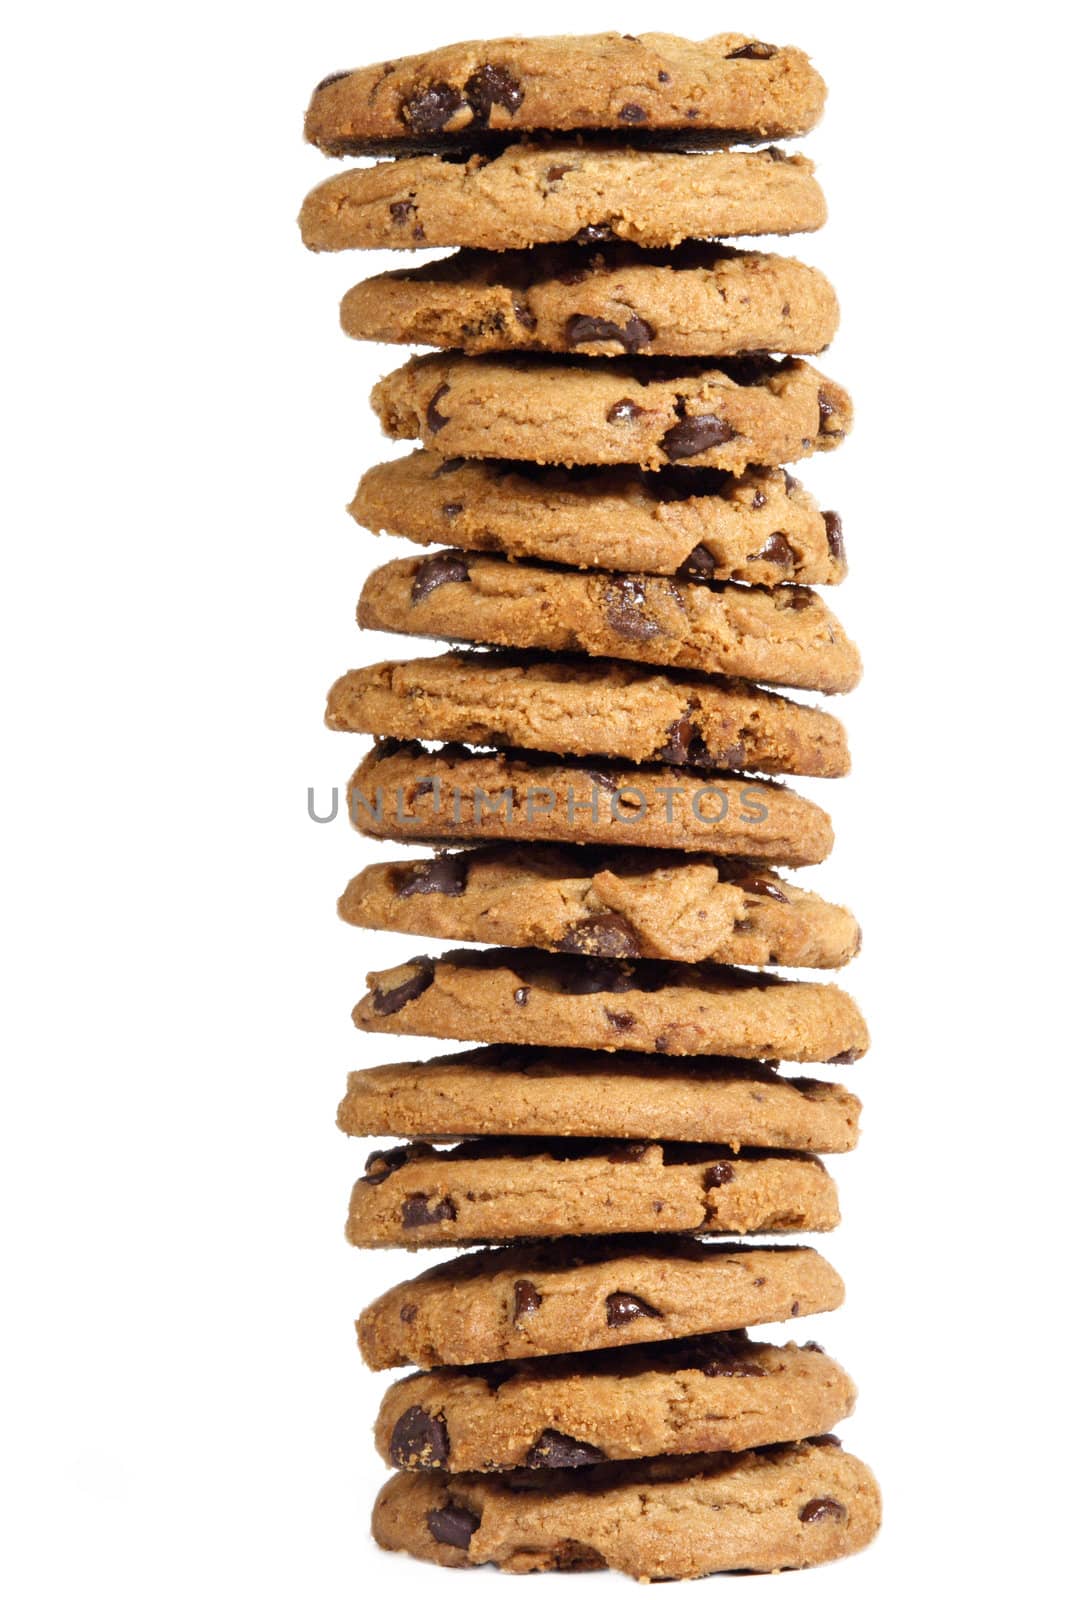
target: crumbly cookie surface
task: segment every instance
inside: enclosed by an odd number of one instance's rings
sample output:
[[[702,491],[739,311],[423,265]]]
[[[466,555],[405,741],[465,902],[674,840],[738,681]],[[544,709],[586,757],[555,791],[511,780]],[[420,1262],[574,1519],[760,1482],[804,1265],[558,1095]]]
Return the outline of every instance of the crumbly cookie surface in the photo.
[[[711,364],[691,360],[655,363],[618,359],[575,359],[526,356],[473,358],[439,353],[415,358],[380,380],[372,392],[372,404],[387,435],[447,449],[460,456],[527,460],[568,466],[629,464],[653,471],[670,464],[717,467],[738,474],[753,465],[781,465],[836,447],[851,429],[852,405],[846,392],[805,361],[754,356]]]
[[[828,1440],[812,1440],[757,1452],[604,1464],[548,1474],[399,1474],[386,1484],[376,1502],[372,1527],[378,1543],[447,1566],[468,1567],[491,1563],[508,1572],[611,1568],[643,1580],[693,1578],[723,1571],[769,1572],[816,1565],[859,1551],[874,1537],[880,1522],[880,1493],[869,1468]]]
[[[746,1059],[783,1058],[799,1062],[851,1063],[867,1052],[867,1028],[853,999],[835,985],[782,979],[733,967],[665,962],[632,962],[530,951],[454,950],[439,958],[420,956],[397,967],[368,974],[368,992],[354,1009],[353,1020],[363,1031],[421,1035],[425,1037],[610,1050],[617,1048],[668,1055],[731,1055]]]
[[[643,1233],[740,1234],[829,1231],[841,1218],[834,1182],[816,1156],[756,1150],[735,1155],[723,1147],[705,1144],[498,1139],[465,1142],[444,1151],[422,1141],[372,1153],[351,1195],[346,1231],[349,1244],[362,1247],[402,1246],[408,1248],[480,1244],[530,1238]]]
[[[476,551],[560,562],[571,566],[766,585],[840,583],[847,572],[842,522],[836,511],[821,512],[812,496],[788,473],[779,469],[753,468],[740,475],[681,466],[648,473],[632,467],[572,469],[541,468],[529,463],[450,458],[428,449],[373,467],[364,476],[348,511],[362,526],[423,544],[442,543]]]
[[[538,841],[636,846],[705,852],[797,867],[823,861],[833,846],[833,831],[828,814],[813,802],[770,780],[693,771],[689,768],[548,757],[528,752],[477,753],[462,745],[447,745],[433,752],[415,741],[383,741],[367,754],[349,782],[346,801],[352,825],[368,836],[408,842]]]
[[[845,965],[860,948],[860,928],[850,912],[751,863],[666,852],[617,851],[546,846],[508,845],[370,865],[351,881],[339,900],[339,914],[351,925],[446,939],[610,957],[645,957],[689,962],[709,960],[739,965],[833,968]]]
[[[599,1461],[739,1450],[826,1433],[853,1410],[856,1389],[847,1374],[815,1344],[775,1346],[736,1332],[612,1351],[412,1374],[393,1383],[383,1398],[374,1433],[378,1452],[389,1465],[407,1471],[485,1472],[515,1468],[538,1470],[589,1465]]]
[[[839,778],[850,770],[847,742],[842,723],[830,714],[734,680],[661,672],[629,663],[491,653],[454,652],[444,656],[378,664],[348,672],[332,686],[327,699],[326,722],[330,729],[404,739],[422,737],[470,744],[535,749],[563,756],[609,755],[638,762],[658,762],[701,770],[746,770]]]
[[[464,247],[503,251],[560,243],[596,244],[621,240],[652,248],[673,247],[688,239],[807,232],[822,226],[827,209],[810,160],[774,149],[749,152],[730,150],[699,154],[555,143],[548,145],[511,144],[493,158],[480,153],[458,162],[439,155],[417,155],[344,171],[313,189],[305,199],[298,219],[304,244],[315,251]]]
[[[628,573],[581,572],[450,550],[389,563],[367,577],[356,614],[361,627],[461,642],[611,657],[835,694],[853,689],[862,675],[858,650],[825,602],[812,589],[782,584],[775,589]]]
[[[739,1246],[684,1239],[645,1239],[568,1241],[479,1251],[450,1259],[386,1291],[363,1312],[356,1326],[364,1359],[373,1370],[411,1364],[427,1368],[614,1347],[741,1328],[835,1309],[844,1297],[839,1275],[819,1253],[806,1246]]]
[[[819,119],[825,99],[825,85],[804,52],[731,32],[696,41],[654,31],[637,36],[607,33],[465,42],[351,71],[334,73],[315,88],[305,119],[305,137],[327,154],[337,156],[471,143],[492,135],[514,136],[528,132],[590,130],[708,132],[749,139],[782,138],[807,132]]]
[[[341,302],[341,327],[353,338],[434,346],[476,354],[538,351],[585,355],[728,356],[759,350],[796,355],[816,354],[826,348],[838,327],[836,294],[823,273],[794,259],[694,241],[675,250],[649,252],[627,244],[549,247],[521,252],[462,251],[449,258],[372,277],[350,289]]]

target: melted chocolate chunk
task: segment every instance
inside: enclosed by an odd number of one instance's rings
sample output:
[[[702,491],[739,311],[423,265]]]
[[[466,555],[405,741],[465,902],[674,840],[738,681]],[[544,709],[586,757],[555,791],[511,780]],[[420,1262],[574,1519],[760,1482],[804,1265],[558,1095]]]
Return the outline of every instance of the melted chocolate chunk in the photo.
[[[609,1023],[616,1031],[625,1032],[632,1030],[636,1023],[636,1019],[632,1014],[615,1012],[605,1009],[605,1015]]]
[[[614,1328],[624,1326],[642,1317],[659,1319],[663,1314],[641,1298],[629,1292],[619,1291],[608,1295],[605,1301],[607,1326]]]
[[[575,965],[574,970],[565,972],[561,977],[561,992],[574,996],[588,995],[598,993],[622,993],[629,992],[639,987],[631,969],[621,962],[592,958]]]
[[[716,567],[715,557],[700,543],[694,549],[678,568],[675,576],[697,580],[706,580],[714,578]]]
[[[446,459],[432,474],[432,478],[436,479],[442,476],[451,474],[463,467],[465,463],[462,457]]]
[[[473,1535],[480,1525],[480,1518],[473,1512],[449,1500],[442,1508],[430,1510],[426,1519],[428,1529],[436,1542],[468,1550]]]
[[[733,51],[728,53],[725,59],[729,60],[738,59],[765,60],[771,59],[778,53],[777,47],[757,40],[753,40]]]
[[[420,861],[394,870],[390,882],[393,893],[399,898],[408,898],[415,895],[434,894],[456,897],[464,893],[467,886],[468,864],[463,857],[456,855],[443,855],[428,861]]]
[[[404,1201],[401,1212],[403,1229],[407,1229],[436,1223],[447,1220],[454,1221],[457,1215],[454,1203],[448,1196],[443,1197],[431,1210],[428,1196],[424,1193],[414,1193]]]
[[[365,1174],[360,1181],[372,1186],[381,1185],[392,1173],[405,1166],[411,1152],[411,1146],[399,1146],[388,1150],[372,1152],[368,1157],[365,1166]]]
[[[573,243],[586,244],[617,241],[617,236],[609,225],[603,224],[599,225],[589,225],[582,228],[573,236]]]
[[[613,794],[618,793],[619,785],[612,774],[589,768],[579,768],[582,773],[590,779],[593,784],[608,793]]]
[[[477,69],[467,80],[464,86],[466,96],[473,112],[476,125],[484,126],[488,123],[493,105],[499,105],[512,117],[523,102],[524,92],[519,81],[506,67],[496,64],[485,64]]]
[[[316,94],[335,83],[341,81],[351,75],[351,69],[334,73],[329,75],[320,81],[316,86],[314,93]]]
[[[804,1523],[809,1523],[830,1520],[838,1522],[846,1521],[848,1515],[846,1507],[838,1501],[829,1497],[818,1497],[807,1502],[798,1513],[799,1520]]]
[[[766,1372],[749,1352],[750,1347],[747,1337],[725,1334],[701,1342],[700,1350],[702,1358],[700,1370],[706,1377],[766,1377]]]
[[[416,208],[413,202],[406,200],[390,203],[390,214],[394,222],[399,225],[403,225],[409,221],[415,212]]]
[[[565,337],[572,348],[585,344],[615,342],[621,344],[628,353],[633,353],[650,344],[654,336],[654,331],[648,323],[635,315],[631,315],[624,326],[603,318],[575,315],[568,319],[565,329]]]
[[[724,880],[743,890],[746,895],[766,897],[786,904],[790,903],[788,897],[779,886],[754,874],[746,873],[735,876],[727,871],[726,875],[720,874]]]
[[[628,102],[621,107],[618,114],[621,121],[632,124],[646,122],[648,118],[648,113],[646,109],[635,102]]]
[[[771,535],[756,554],[748,557],[749,561],[765,560],[774,564],[784,566],[792,566],[794,562],[793,552],[783,533],[778,532]]]
[[[537,319],[526,302],[515,296],[513,300],[513,311],[516,319],[522,326],[531,331],[537,327]]]
[[[589,1465],[605,1460],[603,1452],[595,1446],[553,1429],[545,1429],[527,1453],[525,1465],[529,1467],[572,1468]]]
[[[436,589],[446,584],[470,582],[467,558],[454,552],[446,551],[437,553],[420,561],[415,569],[411,585],[410,597],[413,604],[417,604]]]
[[[630,958],[640,954],[640,940],[636,931],[622,914],[606,912],[589,915],[572,926],[558,943],[556,949],[567,953],[606,958]]]
[[[517,1280],[514,1287],[514,1299],[513,1322],[517,1324],[537,1309],[542,1304],[542,1297],[530,1280]]]
[[[662,632],[655,619],[644,610],[647,600],[646,585],[641,578],[620,573],[608,581],[604,590],[604,608],[608,624],[623,638],[634,641],[649,640]]]
[[[623,399],[610,406],[606,413],[606,420],[610,423],[633,421],[636,417],[644,414],[644,409],[637,405],[635,401],[628,399]]]
[[[827,430],[826,425],[830,418],[835,415],[835,408],[826,391],[820,389],[818,393],[818,406],[820,419],[819,432],[824,434]]]
[[[730,441],[737,435],[729,424],[715,415],[685,416],[667,431],[661,441],[661,446],[669,460],[673,462],[693,456]]]
[[[842,519],[839,514],[833,511],[827,511],[822,514],[826,530],[827,544],[829,552],[834,559],[841,562],[845,562],[845,549],[843,535]]]
[[[735,1177],[735,1171],[733,1165],[728,1161],[718,1161],[707,1168],[704,1174],[704,1183],[705,1189],[717,1188],[733,1182]]]
[[[425,1469],[446,1467],[449,1457],[449,1437],[444,1419],[433,1416],[420,1406],[411,1406],[396,1422],[390,1439],[390,1459],[395,1467]]]
[[[376,1014],[386,1016],[394,1014],[429,988],[434,980],[434,968],[430,958],[420,955],[407,964],[416,969],[412,976],[392,990],[375,990],[373,1003]]]
[[[427,425],[431,433],[435,434],[441,430],[450,419],[446,416],[442,415],[437,408],[439,401],[450,391],[450,384],[444,383],[436,391],[430,400],[427,408],[426,417]]]
[[[464,104],[464,98],[460,92],[447,83],[440,82],[431,85],[415,94],[401,106],[401,115],[415,134],[419,135],[440,132]]]

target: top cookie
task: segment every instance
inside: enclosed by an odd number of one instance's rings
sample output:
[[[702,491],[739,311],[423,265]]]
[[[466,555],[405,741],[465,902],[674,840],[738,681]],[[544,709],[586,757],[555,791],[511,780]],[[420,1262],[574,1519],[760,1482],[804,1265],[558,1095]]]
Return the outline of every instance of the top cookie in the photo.
[[[699,42],[653,32],[636,37],[610,32],[593,35],[463,42],[415,56],[328,76],[315,89],[305,119],[305,138],[327,154],[338,156],[402,149],[465,148],[499,137],[539,131],[634,130],[747,139],[780,138],[807,132],[820,119],[826,86],[803,52],[727,32]]]

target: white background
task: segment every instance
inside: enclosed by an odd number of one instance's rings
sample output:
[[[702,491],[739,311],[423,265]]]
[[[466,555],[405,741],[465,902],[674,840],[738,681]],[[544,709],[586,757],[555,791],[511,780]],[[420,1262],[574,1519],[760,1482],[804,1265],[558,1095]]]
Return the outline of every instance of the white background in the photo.
[[[844,330],[823,365],[855,392],[859,421],[846,449],[803,469],[804,482],[843,513],[854,575],[833,601],[866,653],[866,682],[846,704],[856,775],[830,794],[840,844],[808,881],[861,913],[866,949],[847,979],[868,1012],[876,1047],[847,1077],[867,1103],[861,1151],[836,1162],[847,1222],[825,1248],[849,1284],[847,1309],[810,1327],[855,1374],[863,1394],[845,1441],[875,1465],[887,1494],[887,1526],[872,1552],[839,1568],[751,1582],[802,1595],[1054,1592],[1062,1551],[1056,1406],[1063,1373],[1060,1202],[1063,1048],[1061,945],[1063,438],[1061,28],[1049,6],[638,3],[414,6],[187,4],[21,7],[2,50],[5,250],[4,690],[5,1004],[3,1359],[7,1593],[21,1597],[344,1597],[368,1591],[513,1593],[502,1575],[433,1573],[374,1551],[365,1528],[382,1471],[367,1432],[383,1381],[359,1369],[352,1316],[414,1259],[350,1252],[340,1230],[360,1152],[332,1128],[346,1069],[407,1052],[354,1034],[347,1016],[366,971],[414,948],[343,928],[332,901],[368,851],[345,826],[310,823],[305,790],[343,783],[363,743],[323,731],[322,696],[340,670],[404,648],[357,634],[351,616],[362,575],[388,551],[343,514],[361,470],[389,453],[366,406],[369,384],[402,354],[352,345],[335,326],[339,293],[384,261],[303,253],[293,221],[304,190],[334,169],[300,140],[309,89],[326,72],[470,35],[659,27],[698,36],[729,26],[809,49],[832,86],[825,124],[808,140],[832,207],[829,227],[795,248],[829,270],[843,298]],[[603,1594],[626,1581],[599,1576],[541,1580]]]

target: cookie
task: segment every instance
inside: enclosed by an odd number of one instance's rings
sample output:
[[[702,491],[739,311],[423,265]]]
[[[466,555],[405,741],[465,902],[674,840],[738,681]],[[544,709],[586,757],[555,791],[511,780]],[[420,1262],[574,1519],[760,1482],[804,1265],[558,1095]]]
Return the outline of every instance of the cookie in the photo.
[[[851,997],[834,985],[790,980],[731,967],[651,961],[637,962],[496,949],[484,951],[456,950],[434,959],[422,955],[394,968],[368,974],[368,992],[353,1010],[353,1021],[365,1031],[478,1041],[612,1050],[618,1048],[669,1055],[730,1054],[744,1059],[783,1058],[799,1062],[851,1063],[865,1054],[869,1041],[865,1023]]]
[[[859,1551],[875,1537],[881,1516],[878,1486],[868,1467],[831,1441],[819,1439],[759,1451],[610,1463],[544,1473],[398,1473],[378,1494],[371,1531],[380,1546],[453,1568],[493,1564],[507,1572],[613,1569],[644,1581],[695,1578],[718,1572],[771,1572],[818,1565]]]
[[[651,248],[672,247],[688,239],[809,232],[825,222],[826,204],[809,159],[772,149],[749,152],[728,151],[700,154],[603,147],[579,143],[511,144],[493,157],[478,153],[466,160],[423,154],[342,172],[314,188],[305,199],[298,218],[304,245],[315,251],[468,247],[502,251],[556,243],[600,244],[618,239]]]
[[[856,1147],[861,1102],[841,1086],[809,1079],[781,1077],[770,1065],[713,1058],[654,1058],[625,1051],[606,1053],[526,1047],[485,1047],[421,1062],[373,1066],[349,1074],[346,1094],[338,1110],[338,1126],[349,1136],[583,1136],[627,1139],[712,1140],[736,1152],[745,1147],[837,1153]]]
[[[569,245],[507,253],[468,250],[418,267],[391,271],[357,284],[341,300],[341,326],[351,337],[381,342],[426,345],[478,354],[536,351],[586,355],[725,356],[760,350],[805,356],[823,351],[836,333],[839,312],[835,293],[823,273],[794,259],[694,241],[672,250],[652,251],[621,243],[592,246]]]
[[[778,1346],[753,1341],[742,1331],[658,1344],[483,1367],[451,1368],[412,1374],[393,1383],[384,1395],[375,1427],[376,1448],[387,1463],[406,1471],[490,1472],[506,1468],[547,1469],[587,1466],[600,1461],[740,1450],[827,1433],[853,1409],[857,1391],[848,1375],[815,1344]]]
[[[631,573],[580,572],[467,554],[455,549],[389,563],[369,575],[360,597],[357,618],[363,628],[474,643],[611,657],[824,692],[845,692],[856,686],[861,674],[859,652],[827,605],[810,588],[783,585],[771,590],[747,585],[724,585]]]
[[[860,929],[850,912],[788,882],[766,868],[704,856],[670,853],[508,845],[404,861],[372,863],[349,883],[337,906],[341,917],[351,925],[446,939],[601,956],[716,962],[741,965],[834,968],[845,965],[860,949]]]
[[[445,543],[471,550],[559,562],[572,566],[767,585],[841,583],[847,570],[841,517],[834,511],[820,512],[814,498],[786,471],[755,467],[738,476],[711,469],[676,467],[647,473],[632,467],[572,469],[540,468],[533,464],[453,459],[420,449],[411,455],[373,467],[364,475],[348,511],[362,526],[423,544]]]
[[[826,87],[804,52],[727,32],[698,42],[659,32],[633,36],[609,33],[461,42],[416,55],[330,76],[315,88],[305,119],[305,138],[329,155],[340,156],[413,148],[464,147],[493,135],[511,137],[530,132],[601,130],[714,133],[723,138],[785,138],[809,131],[821,117]]]
[[[685,1239],[584,1240],[499,1248],[453,1257],[386,1291],[361,1314],[356,1327],[364,1360],[374,1370],[410,1364],[430,1368],[606,1348],[723,1331],[836,1309],[843,1301],[842,1281],[825,1259],[809,1247],[728,1245]]]
[[[835,1184],[814,1155],[756,1150],[736,1155],[717,1145],[499,1139],[466,1142],[442,1151],[422,1141],[372,1153],[352,1191],[346,1230],[348,1242],[358,1247],[469,1245],[529,1238],[641,1233],[736,1234],[829,1231],[841,1221]]]
[[[566,465],[630,464],[650,469],[681,462],[739,473],[751,465],[779,465],[836,447],[851,428],[852,409],[848,394],[805,361],[754,356],[710,364],[693,360],[653,363],[620,359],[569,359],[545,356],[477,357],[439,353],[415,358],[377,382],[370,400],[388,437],[417,440],[464,456],[527,460]]]
[[[832,849],[833,833],[828,815],[814,803],[771,781],[696,773],[687,767],[625,765],[607,760],[593,763],[512,752],[484,755],[453,744],[433,753],[416,741],[379,743],[365,758],[349,782],[346,804],[353,825],[368,836],[410,843],[491,840],[610,844],[672,848],[795,866],[822,862]]]
[[[658,762],[704,770],[747,770],[837,778],[850,770],[847,743],[843,725],[830,714],[737,681],[663,672],[627,663],[529,655],[454,652],[443,656],[380,664],[347,672],[329,691],[325,721],[330,729],[406,739],[420,737],[485,746],[530,748],[567,757],[606,753],[635,762]]]

